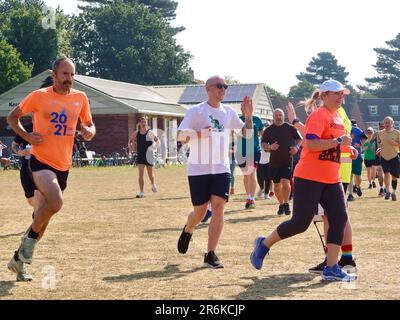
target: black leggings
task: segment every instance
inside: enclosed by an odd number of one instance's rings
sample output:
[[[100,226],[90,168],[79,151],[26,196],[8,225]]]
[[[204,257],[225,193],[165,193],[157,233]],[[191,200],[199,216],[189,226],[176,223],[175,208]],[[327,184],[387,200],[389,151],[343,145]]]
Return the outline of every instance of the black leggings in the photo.
[[[341,246],[344,234],[344,228],[348,220],[344,193],[342,183],[332,184],[325,184],[309,180],[299,178],[295,178],[293,187],[294,191],[293,196],[293,215],[291,219],[279,225],[277,229],[279,235],[281,239],[285,239],[306,231],[312,222],[316,212],[318,212],[318,202],[322,206],[327,216],[329,224],[329,230],[327,236],[327,243]]]
[[[267,195],[269,193],[270,185],[271,185],[270,168],[270,164],[268,163],[266,164],[259,164],[257,168],[257,179],[260,189],[263,189]]]

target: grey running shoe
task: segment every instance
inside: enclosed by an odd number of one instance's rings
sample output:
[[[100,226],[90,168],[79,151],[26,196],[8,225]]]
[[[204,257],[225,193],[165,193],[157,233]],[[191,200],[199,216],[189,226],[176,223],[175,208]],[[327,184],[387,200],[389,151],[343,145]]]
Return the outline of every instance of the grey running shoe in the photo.
[[[21,261],[16,261],[14,255],[11,260],[9,262],[7,266],[9,270],[17,274],[17,276],[16,280],[19,281],[31,281],[34,279],[33,278],[29,273],[26,268],[26,264]]]
[[[35,247],[38,242],[38,240],[26,237],[25,235],[22,239],[22,243],[18,253],[18,257],[22,262],[30,264],[32,261],[33,254],[34,250]]]
[[[391,197],[391,193],[388,191],[386,191],[385,200],[389,200]]]
[[[391,195],[392,201],[397,201],[397,197],[395,193],[392,193]]]

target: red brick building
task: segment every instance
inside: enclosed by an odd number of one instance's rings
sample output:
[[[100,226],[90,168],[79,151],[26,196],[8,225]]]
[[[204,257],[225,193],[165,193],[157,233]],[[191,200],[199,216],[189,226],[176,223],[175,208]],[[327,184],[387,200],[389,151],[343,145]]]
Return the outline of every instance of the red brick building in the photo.
[[[87,143],[88,149],[100,154],[108,155],[114,152],[120,152],[125,147],[131,134],[137,127],[137,119],[144,114],[148,117],[151,128],[161,136],[162,131],[167,133],[165,137],[168,141],[171,157],[176,151],[176,130],[187,109],[183,106],[156,91],[154,88],[84,76],[76,75],[74,84],[74,88],[85,92],[89,96],[94,122],[97,128],[97,136],[93,141]],[[6,117],[10,110],[21,102],[30,92],[39,88],[47,77],[51,75],[52,71],[48,70],[34,77],[22,84],[0,95],[0,139],[10,146],[15,133],[10,130],[6,122]]]

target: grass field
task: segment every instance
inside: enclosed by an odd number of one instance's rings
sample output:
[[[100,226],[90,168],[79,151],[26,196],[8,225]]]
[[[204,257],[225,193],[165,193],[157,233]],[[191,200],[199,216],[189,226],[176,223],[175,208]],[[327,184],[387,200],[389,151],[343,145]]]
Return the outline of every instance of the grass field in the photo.
[[[224,230],[217,253],[224,264],[225,269],[213,270],[202,268],[204,254],[207,244],[207,225],[201,225],[196,230],[187,255],[177,254],[176,243],[191,206],[185,167],[171,167],[156,170],[159,193],[152,194],[146,177],[146,198],[135,199],[137,188],[137,169],[128,167],[90,168],[72,169],[62,211],[53,218],[45,236],[37,248],[33,263],[29,268],[35,280],[30,283],[15,282],[15,275],[8,271],[6,265],[30,221],[32,211],[24,198],[17,171],[0,171],[1,206],[0,211],[0,299],[176,299],[400,299],[400,280],[396,272],[399,263],[400,217],[399,202],[385,201],[377,196],[378,190],[365,190],[363,197],[350,204],[350,215],[354,231],[354,253],[357,261],[359,278],[354,284],[322,283],[319,276],[309,274],[307,269],[323,259],[322,248],[314,225],[305,233],[277,244],[272,250],[261,271],[253,269],[248,259],[256,236],[268,233],[287,217],[276,216],[277,206],[276,201],[258,201],[256,210],[244,210],[244,195],[241,177],[237,176],[237,193],[227,205]]]

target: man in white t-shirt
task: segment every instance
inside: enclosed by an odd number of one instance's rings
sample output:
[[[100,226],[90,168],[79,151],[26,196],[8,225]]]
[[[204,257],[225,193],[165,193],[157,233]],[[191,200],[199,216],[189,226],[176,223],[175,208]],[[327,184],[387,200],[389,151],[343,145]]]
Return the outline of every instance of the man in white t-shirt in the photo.
[[[223,268],[223,264],[219,260],[215,253],[223,228],[224,218],[224,207],[229,198],[230,175],[229,138],[232,130],[248,137],[252,134],[253,128],[252,118],[253,114],[253,107],[252,100],[248,97],[244,98],[242,108],[245,119],[245,123],[240,119],[236,111],[229,106],[222,104],[228,87],[224,78],[219,76],[213,76],[205,83],[208,96],[208,100],[189,109],[178,129],[178,141],[189,142],[190,152],[188,163],[188,174],[191,197],[194,211],[189,214],[186,225],[183,229],[178,242],[178,251],[184,255],[187,251],[195,227],[199,224],[206,212],[208,204],[211,201],[212,211],[212,218],[209,226],[208,239],[208,250],[204,257],[204,266],[212,268]]]

